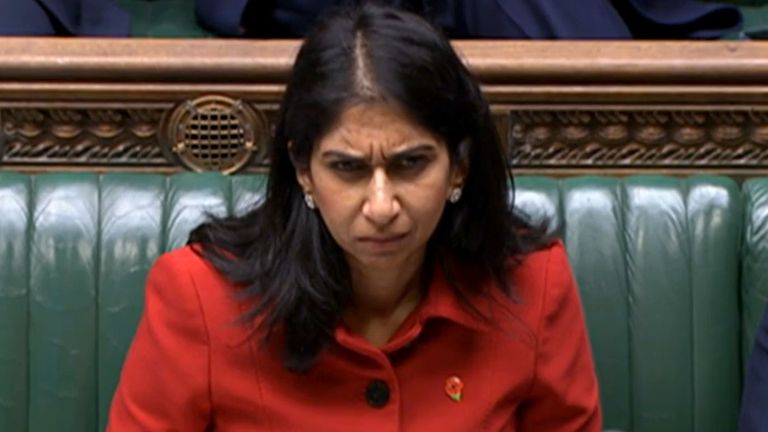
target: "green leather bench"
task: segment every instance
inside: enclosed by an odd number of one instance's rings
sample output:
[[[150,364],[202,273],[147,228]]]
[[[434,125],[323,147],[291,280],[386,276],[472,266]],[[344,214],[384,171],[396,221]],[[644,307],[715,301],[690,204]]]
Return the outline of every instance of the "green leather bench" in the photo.
[[[740,185],[724,177],[645,177],[624,178],[518,178],[517,202],[534,218],[548,216],[565,240],[582,293],[601,386],[606,428],[635,432],[726,432],[735,430],[741,385],[742,365],[768,294],[768,179],[754,179]],[[184,173],[172,176],[129,174],[44,174],[33,176],[0,172],[0,432],[85,431],[102,430],[120,368],[142,307],[143,285],[148,268],[160,253],[184,244],[188,231],[200,221],[204,212],[241,212],[258,199],[266,181],[262,176],[221,177],[217,175]]]

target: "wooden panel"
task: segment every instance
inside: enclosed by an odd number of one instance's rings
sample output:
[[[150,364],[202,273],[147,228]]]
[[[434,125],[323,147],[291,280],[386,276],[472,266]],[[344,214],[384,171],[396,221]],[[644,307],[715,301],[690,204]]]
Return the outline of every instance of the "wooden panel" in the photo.
[[[768,175],[768,44],[762,42],[520,41],[455,41],[455,46],[477,76],[490,103],[513,166],[521,172],[560,175],[599,173],[675,173],[706,172],[739,176]],[[265,151],[286,78],[298,47],[299,41],[16,38],[0,40],[0,167],[24,171],[55,170],[108,170],[168,172],[186,169],[207,169],[198,163],[203,153],[223,152],[227,144],[213,135],[200,145],[199,136],[189,138],[210,115],[237,123],[232,126],[250,145],[220,170],[267,170]]]

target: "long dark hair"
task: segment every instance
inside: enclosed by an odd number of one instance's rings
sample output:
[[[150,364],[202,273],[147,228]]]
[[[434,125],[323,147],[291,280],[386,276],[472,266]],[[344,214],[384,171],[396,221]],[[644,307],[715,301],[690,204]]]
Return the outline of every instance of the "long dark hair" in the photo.
[[[354,104],[370,102],[392,103],[405,110],[413,120],[445,140],[452,164],[465,163],[468,168],[460,201],[447,206],[427,246],[430,259],[438,261],[452,281],[449,260],[456,260],[496,280],[500,288],[511,293],[507,279],[509,258],[520,257],[542,242],[541,230],[530,226],[512,211],[509,202],[514,190],[502,145],[480,87],[444,37],[418,15],[370,4],[337,12],[320,21],[319,25],[307,36],[297,56],[278,117],[270,158],[271,164],[266,199],[260,207],[241,217],[214,218],[194,230],[189,241],[202,247],[203,256],[231,281],[243,286],[243,296],[255,302],[245,318],[250,321],[259,316],[267,338],[278,327],[284,334],[284,362],[287,368],[299,371],[308,369],[331,338],[352,293],[347,261],[318,213],[307,208],[295,174],[297,168],[307,169],[314,144],[335,124],[342,110]],[[454,281],[454,290],[463,298],[482,284],[463,285]]]

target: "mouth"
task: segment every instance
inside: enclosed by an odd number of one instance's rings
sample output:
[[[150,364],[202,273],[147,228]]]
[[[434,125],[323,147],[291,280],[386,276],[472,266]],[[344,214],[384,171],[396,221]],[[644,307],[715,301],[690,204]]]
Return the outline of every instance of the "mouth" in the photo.
[[[359,238],[360,242],[375,248],[387,248],[395,246],[401,242],[407,235],[407,233],[403,233],[399,234],[393,234],[370,236],[363,237]]]

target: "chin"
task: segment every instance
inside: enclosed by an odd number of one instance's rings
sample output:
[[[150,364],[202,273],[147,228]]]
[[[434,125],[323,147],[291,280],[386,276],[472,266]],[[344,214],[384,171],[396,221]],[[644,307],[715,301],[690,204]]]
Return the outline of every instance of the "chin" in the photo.
[[[400,250],[398,251],[382,251],[372,252],[368,251],[354,254],[350,254],[352,259],[361,265],[373,267],[389,267],[402,265],[407,259],[409,255],[405,253],[405,251]]]

